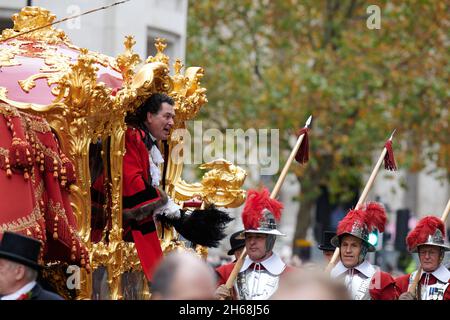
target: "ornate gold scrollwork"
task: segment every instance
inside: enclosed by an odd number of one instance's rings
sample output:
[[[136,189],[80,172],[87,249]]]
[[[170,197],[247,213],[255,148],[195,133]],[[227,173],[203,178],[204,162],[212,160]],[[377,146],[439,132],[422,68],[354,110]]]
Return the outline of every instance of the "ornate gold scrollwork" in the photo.
[[[182,201],[188,200],[199,194],[205,202],[214,204],[220,207],[227,207],[232,208],[240,206],[245,201],[245,192],[241,188],[246,177],[246,172],[241,167],[235,166],[230,162],[222,159],[218,159],[200,166],[200,168],[210,170],[203,175],[201,183],[187,184],[184,180],[179,180],[175,187],[175,198]]]
[[[3,67],[16,66],[20,65],[19,61],[15,58],[17,54],[22,52],[21,49],[17,49],[17,48],[13,46],[11,47],[2,47],[0,51],[0,68]]]
[[[59,94],[53,103],[63,105],[65,108],[54,108],[47,114],[47,118],[53,128],[55,128],[62,143],[66,147],[68,156],[76,163],[76,171],[79,178],[77,185],[71,187],[71,202],[80,228],[79,234],[89,249],[92,266],[97,266],[103,262],[106,256],[112,256],[115,263],[111,265],[110,260],[105,261],[108,271],[108,283],[114,283],[121,271],[117,267],[121,262],[121,254],[112,254],[119,245],[122,236],[116,236],[122,232],[115,225],[111,233],[112,241],[108,244],[100,243],[93,246],[90,241],[91,221],[91,211],[90,194],[91,182],[89,168],[89,146],[92,141],[96,141],[99,137],[104,140],[110,135],[122,139],[120,131],[124,131],[123,117],[114,105],[114,99],[111,93],[111,89],[106,87],[103,83],[98,83],[94,58],[88,55],[87,50],[82,49],[78,60],[58,82],[58,88]],[[83,299],[89,299],[92,291],[92,276],[83,271],[82,286],[78,298]],[[117,166],[117,157],[121,158],[124,151],[114,145],[112,154],[111,163]],[[120,299],[120,280],[117,285],[111,287],[112,298]],[[122,204],[116,200],[121,197],[116,195],[113,199],[113,214],[118,215],[116,208]],[[113,186],[116,190],[121,181],[114,183],[117,179],[113,180]],[[118,125],[113,121],[122,118]]]
[[[12,18],[14,25],[14,29],[5,29],[2,33],[2,39],[6,39],[21,33],[29,31],[38,27],[45,26],[55,21],[56,16],[46,9],[38,7],[24,7],[20,12],[13,15]],[[35,41],[38,40],[44,40],[50,44],[54,44],[64,42],[71,42],[62,30],[49,26],[21,36],[24,39]]]
[[[19,85],[25,93],[30,92],[36,85],[36,80],[45,78],[49,87],[60,82],[61,77],[69,71],[72,64],[72,57],[62,52],[60,47],[66,47],[89,57],[97,64],[119,71],[119,68],[114,59],[105,55],[95,52],[84,50],[72,44],[68,38],[62,30],[57,30],[50,26],[44,27],[55,20],[56,16],[52,14],[47,10],[39,7],[25,7],[18,13],[13,15],[14,29],[5,29],[2,33],[0,41],[21,34],[20,36],[6,42],[2,46],[0,54],[0,68],[5,67],[20,66],[20,61],[15,57],[20,56],[39,58],[44,60],[39,72],[19,81]],[[10,104],[22,109],[30,109],[42,112],[48,110],[43,110],[39,105],[25,104],[8,99],[7,95],[7,91],[2,91],[1,99]],[[59,94],[57,85],[50,91],[56,96]],[[55,105],[51,104],[46,109],[52,109]],[[24,33],[33,29],[38,30],[28,33]]]

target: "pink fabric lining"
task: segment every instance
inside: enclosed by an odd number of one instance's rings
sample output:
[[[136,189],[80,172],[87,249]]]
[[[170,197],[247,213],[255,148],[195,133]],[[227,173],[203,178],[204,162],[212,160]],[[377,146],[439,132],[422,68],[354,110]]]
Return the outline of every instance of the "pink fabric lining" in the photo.
[[[0,87],[4,87],[8,90],[7,95],[8,99],[19,102],[28,103],[33,103],[45,105],[51,104],[55,97],[51,92],[51,88],[55,86],[48,87],[47,78],[42,78],[35,80],[36,86],[27,93],[23,91],[19,84],[19,80],[24,80],[31,76],[42,72],[40,69],[45,66],[45,60],[37,57],[30,57],[16,54],[15,59],[21,65],[11,66],[5,66],[1,67],[0,78]],[[95,64],[98,69],[97,73],[98,81],[105,83],[106,86],[116,90],[122,86],[122,77],[119,72],[109,67],[105,67],[99,64]],[[73,49],[68,48],[64,46],[56,47],[56,52],[68,58],[73,64],[80,53]],[[0,50],[10,47],[8,43],[0,45]],[[34,54],[30,52],[30,55]]]

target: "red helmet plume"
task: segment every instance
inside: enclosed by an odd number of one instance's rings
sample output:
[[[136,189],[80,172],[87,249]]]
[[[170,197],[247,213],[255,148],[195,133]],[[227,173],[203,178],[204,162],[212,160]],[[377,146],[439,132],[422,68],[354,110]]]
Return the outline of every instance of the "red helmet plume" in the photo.
[[[247,195],[247,199],[243,210],[242,217],[243,223],[246,230],[254,229],[258,229],[262,220],[264,219],[263,211],[266,209],[272,213],[274,217],[277,222],[281,219],[281,211],[283,208],[283,204],[277,200],[270,198],[270,194],[267,188],[263,188],[259,193],[257,190],[248,190]]]
[[[416,226],[408,235],[406,239],[407,244],[409,251],[415,251],[419,245],[426,244],[431,245],[435,245],[440,246],[446,248],[444,243],[445,235],[445,227],[443,222],[438,218],[434,216],[426,216],[419,221]]]
[[[331,243],[338,248],[340,241],[339,237],[345,234],[348,234],[356,237],[364,241],[368,246],[368,250],[372,252],[377,249],[368,241],[369,237],[369,233],[373,232],[376,228],[380,232],[384,232],[387,219],[385,209],[380,203],[371,202],[359,209],[351,209],[348,213],[339,223],[337,229],[337,234],[331,241]]]
[[[347,214],[339,223],[337,229],[337,234],[338,236],[344,233],[350,233],[355,223],[360,222],[361,224],[364,223],[365,218],[364,217],[364,212],[361,210],[355,209],[351,209]]]
[[[373,202],[369,202],[366,206],[365,211],[365,215],[366,219],[365,219],[369,232],[373,232],[375,228],[376,229],[380,232],[384,232],[387,219],[386,213],[384,207],[379,203]]]

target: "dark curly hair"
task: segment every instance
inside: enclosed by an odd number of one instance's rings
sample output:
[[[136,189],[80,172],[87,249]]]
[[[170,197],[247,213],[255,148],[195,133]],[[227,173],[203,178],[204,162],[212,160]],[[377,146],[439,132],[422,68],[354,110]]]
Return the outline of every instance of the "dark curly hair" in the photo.
[[[164,102],[169,104],[173,106],[174,104],[174,100],[166,94],[162,93],[155,93],[150,96],[147,100],[132,113],[127,114],[125,120],[126,124],[139,128],[143,125],[146,120],[148,111],[152,114],[157,114],[161,109],[161,107]]]
[[[150,150],[152,144],[147,126],[145,124],[147,117],[147,113],[156,114],[160,111],[164,102],[174,106],[174,100],[166,94],[162,93],[155,93],[150,96],[147,100],[132,113],[128,113],[125,118],[125,123],[129,126],[139,129],[146,133],[144,137],[143,135],[143,140],[148,149]]]

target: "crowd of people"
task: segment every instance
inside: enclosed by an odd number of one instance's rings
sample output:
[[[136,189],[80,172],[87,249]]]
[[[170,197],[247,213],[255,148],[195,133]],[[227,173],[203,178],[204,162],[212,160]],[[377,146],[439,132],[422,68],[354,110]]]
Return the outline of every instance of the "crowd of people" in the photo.
[[[128,127],[125,137],[123,204],[123,215],[124,241],[134,242],[145,274],[150,284],[152,299],[175,300],[183,299],[256,300],[280,299],[343,300],[450,300],[450,271],[444,265],[445,252],[450,250],[446,242],[444,222],[435,217],[424,217],[409,234],[406,240],[410,251],[418,254],[420,269],[409,274],[394,278],[390,273],[382,271],[367,260],[367,255],[377,249],[369,242],[369,234],[375,230],[383,233],[386,222],[385,208],[377,202],[367,203],[359,209],[350,210],[339,223],[336,232],[324,232],[324,242],[319,245],[329,263],[328,267],[306,265],[298,267],[287,265],[273,249],[278,237],[284,236],[278,229],[283,207],[282,203],[270,197],[267,189],[249,190],[242,214],[244,229],[231,235],[228,255],[236,257],[233,262],[220,266],[214,269],[192,252],[173,252],[164,257],[154,224],[156,220],[170,222],[184,237],[193,242],[215,245],[223,236],[224,225],[231,220],[224,213],[214,208],[190,214],[170,199],[160,186],[161,176],[160,166],[166,162],[158,147],[158,143],[167,139],[174,124],[174,102],[168,95],[154,94],[126,119]],[[5,232],[0,243],[0,300],[34,299],[57,300],[62,298],[43,289],[36,281],[41,266],[38,262],[41,242],[16,233]],[[204,226],[204,231],[192,231],[197,225]]]

